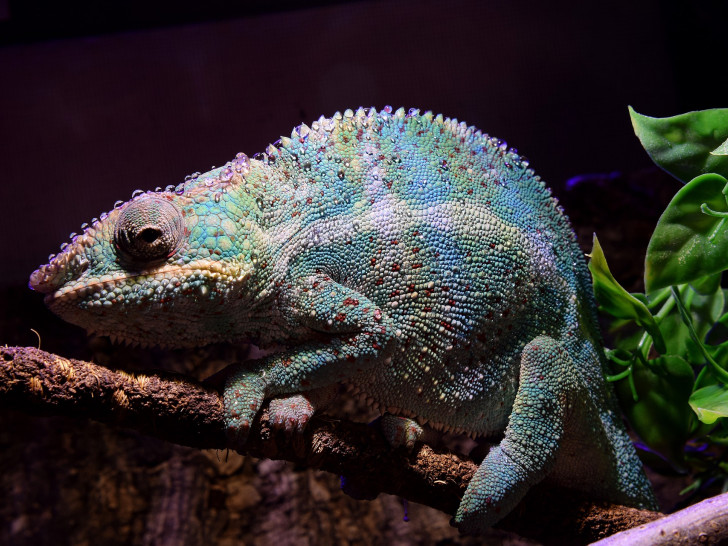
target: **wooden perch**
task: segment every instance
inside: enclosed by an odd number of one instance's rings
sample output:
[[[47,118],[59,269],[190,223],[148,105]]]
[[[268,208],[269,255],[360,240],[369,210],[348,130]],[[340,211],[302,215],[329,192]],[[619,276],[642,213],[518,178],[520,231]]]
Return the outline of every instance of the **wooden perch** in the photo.
[[[598,542],[593,546],[672,546],[696,544],[705,545],[716,545],[728,543],[728,493],[724,493],[686,508],[669,516],[616,534]]]
[[[24,347],[2,347],[0,351],[0,406],[38,414],[74,416],[118,425],[179,444],[199,448],[226,449],[221,396],[215,390],[182,376],[129,374],[82,361],[66,359],[37,349]],[[404,449],[392,450],[376,429],[360,423],[327,420],[325,416],[312,419],[301,444],[272,429],[265,405],[252,429],[245,452],[256,457],[282,459],[346,476],[349,488],[361,497],[372,498],[381,492],[394,494],[453,515],[463,493],[477,465],[466,457],[421,445],[410,455]],[[584,544],[659,518],[661,514],[614,505],[596,504],[576,496],[574,492],[541,485],[532,489],[524,501],[497,526],[547,543]]]

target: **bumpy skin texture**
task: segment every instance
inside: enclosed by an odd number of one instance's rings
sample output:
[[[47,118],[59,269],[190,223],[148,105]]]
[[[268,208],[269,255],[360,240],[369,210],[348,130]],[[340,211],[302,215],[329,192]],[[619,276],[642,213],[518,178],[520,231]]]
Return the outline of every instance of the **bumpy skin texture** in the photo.
[[[349,384],[384,412],[416,419],[437,429],[458,431],[481,437],[504,434],[472,479],[454,521],[465,532],[478,532],[502,518],[535,483],[545,479],[626,505],[654,508],[655,502],[604,378],[604,365],[587,268],[564,213],[529,164],[503,143],[455,120],[387,108],[350,111],[298,128],[252,161],[240,153],[232,162],[163,191],[142,193],[99,218],[31,278],[31,287],[47,294],[46,303],[59,315],[94,332],[134,342],[182,346],[240,340],[284,348],[261,359],[237,365],[224,391],[231,441],[242,445],[264,398],[275,398],[274,419],[288,430],[301,428],[337,383]],[[419,430],[400,419],[389,419],[388,437],[411,446]]]

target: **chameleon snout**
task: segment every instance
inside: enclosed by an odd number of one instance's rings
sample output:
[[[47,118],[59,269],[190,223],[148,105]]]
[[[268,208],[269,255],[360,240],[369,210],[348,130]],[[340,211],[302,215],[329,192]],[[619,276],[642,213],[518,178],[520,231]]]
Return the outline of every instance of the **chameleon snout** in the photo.
[[[63,252],[60,254],[51,258],[49,263],[41,266],[31,274],[29,281],[29,288],[47,295],[51,294],[70,282],[80,277],[90,264],[83,250],[74,248]]]

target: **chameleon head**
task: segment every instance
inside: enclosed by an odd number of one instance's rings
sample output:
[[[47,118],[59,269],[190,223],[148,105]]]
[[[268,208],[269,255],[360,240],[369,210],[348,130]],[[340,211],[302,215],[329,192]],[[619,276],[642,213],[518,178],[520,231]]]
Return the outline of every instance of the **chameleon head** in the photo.
[[[253,199],[239,188],[240,182],[224,176],[219,169],[200,176],[180,190],[142,193],[91,223],[82,234],[73,236],[71,242],[30,276],[30,287],[45,294],[45,300],[50,309],[63,318],[92,332],[129,342],[170,346],[189,346],[244,337],[241,327],[245,322],[240,315],[261,296],[256,288],[260,270],[265,268],[265,240],[258,222],[259,212]]]

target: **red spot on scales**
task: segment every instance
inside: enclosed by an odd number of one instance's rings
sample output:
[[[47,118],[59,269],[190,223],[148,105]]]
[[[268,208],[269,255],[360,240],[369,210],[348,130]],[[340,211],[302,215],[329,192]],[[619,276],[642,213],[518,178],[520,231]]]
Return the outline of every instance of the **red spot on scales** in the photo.
[[[355,306],[359,305],[359,300],[351,298],[352,297],[348,297],[342,302],[344,306],[345,305],[350,305]]]

